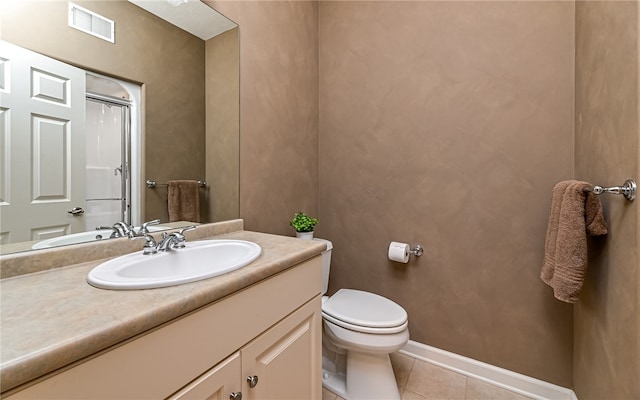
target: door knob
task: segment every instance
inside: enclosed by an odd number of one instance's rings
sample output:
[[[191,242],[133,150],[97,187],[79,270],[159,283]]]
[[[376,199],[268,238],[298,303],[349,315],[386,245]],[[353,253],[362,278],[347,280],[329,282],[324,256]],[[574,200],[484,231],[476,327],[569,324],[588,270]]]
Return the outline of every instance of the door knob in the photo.
[[[230,394],[230,400],[242,400],[242,393],[240,392],[234,392]]]
[[[251,388],[255,388],[258,383],[258,376],[254,375],[255,376],[248,376],[247,379],[248,384],[249,382],[249,387]]]
[[[85,212],[83,208],[81,207],[74,207],[73,209],[66,211],[70,214],[74,215],[74,216],[82,214]]]

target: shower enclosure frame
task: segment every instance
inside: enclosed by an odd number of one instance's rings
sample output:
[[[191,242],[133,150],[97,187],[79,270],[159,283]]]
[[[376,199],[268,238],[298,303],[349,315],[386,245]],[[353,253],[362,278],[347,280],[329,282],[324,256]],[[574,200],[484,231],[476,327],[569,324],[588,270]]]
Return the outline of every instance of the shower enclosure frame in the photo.
[[[121,134],[120,143],[121,141],[120,157],[121,165],[115,169],[114,174],[118,170],[121,178],[120,187],[120,198],[114,198],[85,199],[88,201],[120,201],[120,221],[132,225],[131,208],[131,158],[131,101],[110,96],[87,91],[86,96],[86,101],[90,101],[106,105],[110,107],[116,106],[120,108],[121,112],[121,125],[120,130]],[[112,221],[114,223],[119,221]]]

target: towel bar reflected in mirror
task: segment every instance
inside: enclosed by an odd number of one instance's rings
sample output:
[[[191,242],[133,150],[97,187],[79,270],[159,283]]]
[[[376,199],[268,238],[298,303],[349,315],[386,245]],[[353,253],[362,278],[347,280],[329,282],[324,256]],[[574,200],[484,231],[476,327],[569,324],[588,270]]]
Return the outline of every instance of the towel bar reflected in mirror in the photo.
[[[595,185],[591,188],[584,189],[585,191],[589,191],[598,194],[604,193],[619,194],[623,195],[627,200],[632,201],[636,198],[637,186],[636,182],[632,179],[627,179],[622,186],[606,187]]]
[[[146,180],[146,186],[149,188],[154,188],[158,186],[168,186],[168,184],[166,183],[157,183],[156,181],[150,180]],[[207,182],[205,181],[198,180],[198,185],[202,188],[207,187]]]

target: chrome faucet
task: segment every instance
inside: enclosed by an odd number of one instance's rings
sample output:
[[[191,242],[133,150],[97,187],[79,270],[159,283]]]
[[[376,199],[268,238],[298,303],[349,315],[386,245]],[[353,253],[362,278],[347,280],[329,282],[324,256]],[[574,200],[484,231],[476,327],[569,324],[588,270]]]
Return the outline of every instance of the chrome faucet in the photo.
[[[163,233],[161,242],[157,246],[157,251],[164,252],[169,251],[173,248],[180,248],[185,246],[184,243],[185,240],[183,235],[174,232],[170,234]]]
[[[113,238],[118,237],[118,235],[117,231],[113,227],[107,226],[98,226],[94,229],[97,231],[106,230],[110,230],[111,232],[109,236],[109,238]],[[97,238],[100,236],[101,239],[103,237],[100,235],[99,234],[95,236]]]
[[[158,245],[156,241],[153,236],[147,233],[142,233],[144,234],[131,236],[129,237],[131,240],[135,239],[144,238],[145,240],[145,244],[143,248],[143,255],[151,255],[156,254],[158,250],[157,249]]]
[[[130,237],[130,238],[135,235],[135,232],[133,232],[132,228],[125,223],[123,222],[116,222],[113,226],[112,228],[114,231],[111,235],[112,238],[117,237]]]
[[[159,224],[161,220],[157,219],[152,221],[144,222],[136,232],[135,228],[131,227],[127,236],[131,239],[145,238],[145,244],[143,248],[143,254],[148,255],[157,254],[157,243],[154,237],[149,234],[148,226],[151,225]],[[117,223],[117,225],[121,223]]]
[[[152,255],[161,252],[166,252],[174,249],[185,248],[186,239],[183,233],[188,230],[195,229],[195,226],[189,226],[182,229],[178,232],[174,232],[170,234],[163,232],[162,235],[162,239],[159,244],[152,235],[148,233],[147,226],[154,224],[159,223],[159,220],[155,220],[144,224],[137,233],[132,230],[128,237],[133,240],[134,239],[145,238],[145,244],[143,248],[143,255]]]
[[[185,247],[186,239],[184,235],[184,231],[195,229],[195,226],[189,226],[182,229],[178,232],[170,233],[172,234],[162,233],[162,240],[157,246],[157,251],[162,252],[170,251],[172,249],[179,249]]]
[[[157,219],[146,222],[145,222],[141,225],[140,230],[134,233],[138,236],[144,236],[144,235],[149,233],[148,226],[151,225],[156,225],[160,223],[160,219]]]

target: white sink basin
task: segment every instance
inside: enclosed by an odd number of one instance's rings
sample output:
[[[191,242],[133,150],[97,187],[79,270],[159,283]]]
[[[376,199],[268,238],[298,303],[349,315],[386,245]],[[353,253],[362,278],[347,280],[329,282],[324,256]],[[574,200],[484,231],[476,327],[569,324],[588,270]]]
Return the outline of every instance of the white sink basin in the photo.
[[[110,229],[101,229],[99,230],[95,230],[70,234],[52,238],[37,242],[32,247],[34,250],[81,243],[94,241],[98,240],[109,239],[114,230]],[[161,226],[148,226],[148,230],[152,232],[169,229],[169,228]],[[136,227],[136,231],[140,228]]]
[[[204,240],[202,241],[187,242],[185,248],[172,250],[151,255],[143,255],[142,251],[113,259],[99,265],[90,271],[87,277],[88,283],[99,288],[121,290],[157,288],[171,286],[205,279],[220,275],[244,267],[260,256],[262,247],[254,243],[240,240]]]

